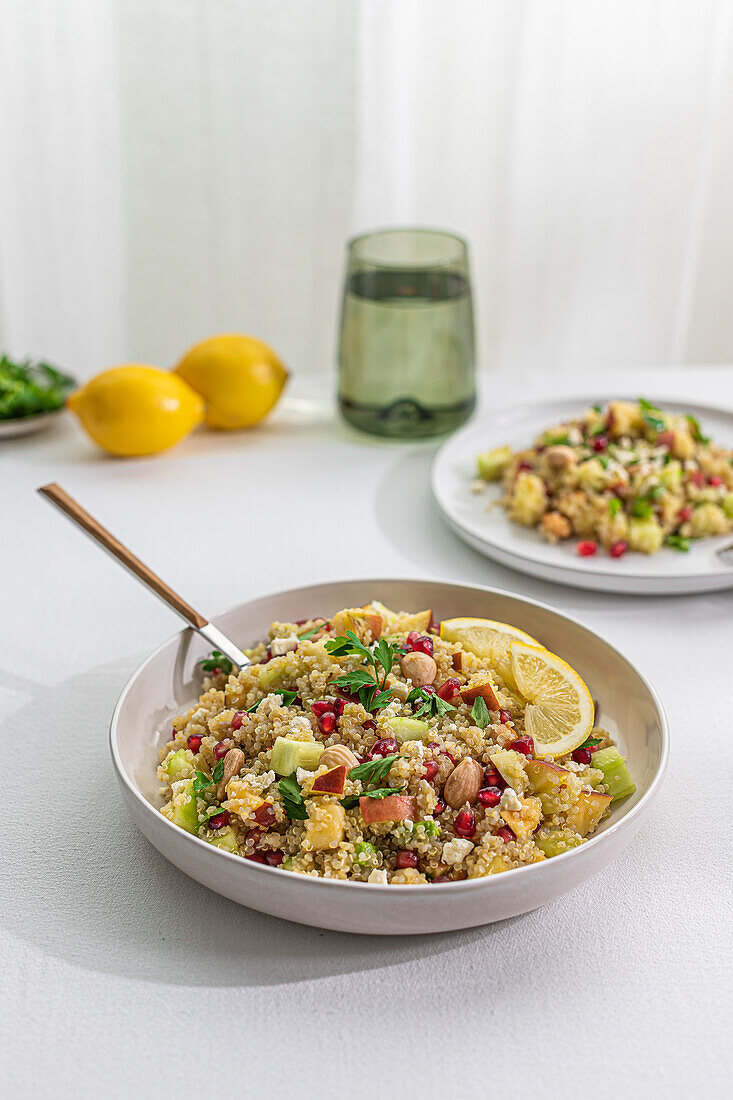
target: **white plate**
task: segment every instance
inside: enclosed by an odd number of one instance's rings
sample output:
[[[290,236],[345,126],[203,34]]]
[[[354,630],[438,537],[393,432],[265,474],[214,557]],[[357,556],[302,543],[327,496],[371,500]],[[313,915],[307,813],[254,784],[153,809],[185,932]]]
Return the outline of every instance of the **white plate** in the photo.
[[[52,411],[23,417],[0,420],[0,440],[32,434],[51,426],[65,411],[64,407]]]
[[[159,750],[167,738],[166,721],[195,702],[200,681],[195,666],[205,652],[205,642],[191,631],[183,631],[162,645],[135,672],[120,697],[111,722],[111,752],[125,802],[142,833],[176,866],[214,891],[261,912],[328,929],[371,934],[419,934],[467,928],[520,914],[549,902],[603,868],[631,842],[660,787],[668,758],[668,730],[663,708],[649,683],[620,653],[588,629],[545,605],[492,589],[439,582],[408,580],[359,580],[328,583],[294,590],[248,602],[217,618],[214,623],[241,645],[250,645],[265,635],[272,621],[302,619],[377,599],[397,609],[432,609],[438,617],[475,615],[510,622],[538,638],[577,668],[599,704],[602,721],[625,754],[638,789],[616,807],[597,834],[579,848],[539,863],[490,877],[440,885],[385,886],[315,878],[259,865],[218,849],[176,827],[158,812],[161,800],[155,775]]]
[[[602,551],[589,559],[577,556],[575,539],[553,545],[545,541],[536,529],[524,528],[510,521],[503,507],[486,508],[501,496],[500,485],[491,485],[481,494],[472,493],[471,486],[476,477],[476,458],[479,453],[507,443],[515,450],[529,447],[540,432],[576,415],[592,404],[606,404],[607,398],[581,398],[551,400],[505,409],[474,419],[445,443],[436,456],[432,470],[432,491],[441,513],[458,535],[481,553],[519,571],[551,581],[601,591],[638,594],[679,594],[718,590],[733,587],[733,565],[725,565],[715,552],[733,541],[733,535],[695,540],[687,553],[664,547],[656,555],[629,553],[620,559],[612,559]],[[658,398],[658,405],[666,410],[697,415],[706,434],[725,446],[733,446],[733,413],[708,406]]]

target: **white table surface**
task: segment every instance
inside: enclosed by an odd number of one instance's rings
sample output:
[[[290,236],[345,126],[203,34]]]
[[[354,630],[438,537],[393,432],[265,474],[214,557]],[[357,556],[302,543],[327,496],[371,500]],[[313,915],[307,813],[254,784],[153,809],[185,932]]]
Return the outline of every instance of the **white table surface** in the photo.
[[[722,1096],[728,1069],[731,992],[730,767],[733,594],[642,599],[568,590],[516,574],[484,559],[457,540],[441,522],[429,497],[428,472],[435,444],[386,444],[349,431],[304,380],[262,429],[248,434],[197,434],[167,456],[116,462],[98,454],[70,421],[42,436],[0,444],[1,585],[0,712],[5,764],[0,923],[0,1058],[7,1095],[125,1097],[191,1095],[205,1088],[221,1095],[453,1097],[496,1093],[508,1097]],[[658,688],[671,720],[672,750],[667,781],[649,822],[627,854],[587,884],[539,911],[482,929],[416,939],[355,937],[302,927],[245,910],[190,881],[148,845],[124,812],[108,756],[107,725],[117,695],[140,659],[178,627],[175,618],[31,491],[48,480],[58,480],[196,606],[213,613],[253,596],[300,584],[356,575],[425,576],[488,584],[528,594],[568,611],[627,652]],[[733,367],[624,372],[604,383],[612,391],[697,398],[733,406]],[[551,394],[552,378],[488,375],[485,405]],[[559,377],[561,392],[589,392],[586,378]]]

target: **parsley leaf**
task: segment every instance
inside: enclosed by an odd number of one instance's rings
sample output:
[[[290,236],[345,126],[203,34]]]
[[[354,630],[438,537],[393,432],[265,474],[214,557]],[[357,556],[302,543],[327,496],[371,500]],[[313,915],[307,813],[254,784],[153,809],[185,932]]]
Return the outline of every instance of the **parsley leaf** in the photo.
[[[278,788],[283,801],[284,808],[289,817],[294,820],[306,820],[308,816],[301,793],[301,789],[296,778],[297,772],[295,771],[279,781]]]
[[[490,723],[491,719],[489,709],[483,697],[479,695],[474,702],[471,712],[472,717],[475,723],[478,727],[483,729]]]
[[[601,414],[603,410],[602,411],[602,406],[598,404],[593,404],[592,408],[596,413]]]
[[[347,631],[346,635],[331,639],[326,644],[326,650],[334,657],[357,656],[362,658],[362,666],[335,678],[332,682],[333,686],[350,694],[357,694],[366,710],[374,711],[385,706],[392,700],[391,692],[386,689],[387,677],[398,654],[402,652],[399,646],[388,643],[385,639],[381,639],[375,644],[373,652],[361,642],[352,631]]]
[[[224,770],[224,758],[218,761],[212,773],[212,783],[218,783],[222,779]]]
[[[414,711],[414,717],[418,718],[426,715],[432,717],[441,717],[457,708],[454,705],[442,699],[435,693],[430,693],[420,688],[414,688],[409,694],[406,701],[414,705],[420,704],[419,708]]]
[[[323,625],[312,627],[312,628],[302,633],[297,635],[299,641],[301,641],[309,639],[324,629]]]
[[[384,757],[375,757],[373,760],[365,761],[354,768],[348,773],[348,778],[352,780],[359,780],[363,783],[376,782],[380,781],[386,777],[390,770],[393,763],[400,758],[400,754],[392,754]]]
[[[622,503],[620,499],[616,497],[612,497],[608,503],[608,509],[612,517],[617,515],[620,511],[622,507]]]
[[[345,809],[351,809],[359,803],[360,798],[365,797],[373,799],[382,799],[390,795],[399,793],[405,789],[404,787],[388,787],[364,791],[361,795],[356,795],[348,796],[340,800]]]
[[[690,539],[677,534],[668,534],[665,539],[665,545],[682,552],[688,552],[690,548]]]
[[[640,397],[638,400],[638,404],[642,413],[642,417],[647,425],[657,432],[661,432],[665,430],[666,426],[664,419],[658,415],[660,411],[657,407],[647,400]]]
[[[590,748],[600,743],[601,739],[589,736],[578,748],[585,749]]]
[[[196,770],[195,777],[193,783],[193,792],[197,795],[202,793],[213,785],[213,780],[200,770]]]
[[[247,708],[247,713],[255,713],[260,705],[264,701],[264,696],[249,708]]]
[[[695,416],[687,414],[686,418],[691,427],[693,437],[695,441],[705,444],[710,443],[710,438],[703,435],[699,421]]]
[[[204,671],[214,672],[218,671],[228,676],[233,670],[233,663],[219,651],[214,649],[209,657],[200,662],[201,666]]]
[[[602,468],[605,470],[609,469],[610,459],[607,455],[603,455],[598,456],[598,460]]]

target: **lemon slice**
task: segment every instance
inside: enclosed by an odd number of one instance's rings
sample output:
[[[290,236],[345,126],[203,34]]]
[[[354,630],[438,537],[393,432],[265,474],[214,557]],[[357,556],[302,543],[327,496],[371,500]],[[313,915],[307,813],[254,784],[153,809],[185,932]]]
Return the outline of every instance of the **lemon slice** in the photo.
[[[521,642],[534,647],[541,647],[541,643],[531,635],[509,624],[498,621],[479,618],[455,618],[441,622],[440,636],[447,641],[462,644],[465,650],[488,660],[510,687],[515,687],[509,654],[511,643]]]
[[[576,671],[560,657],[543,648],[515,641],[510,648],[510,658],[514,681],[527,704],[524,716],[526,731],[533,737],[537,754],[557,758],[571,752],[584,742],[593,727],[594,719],[594,705],[588,688]]]

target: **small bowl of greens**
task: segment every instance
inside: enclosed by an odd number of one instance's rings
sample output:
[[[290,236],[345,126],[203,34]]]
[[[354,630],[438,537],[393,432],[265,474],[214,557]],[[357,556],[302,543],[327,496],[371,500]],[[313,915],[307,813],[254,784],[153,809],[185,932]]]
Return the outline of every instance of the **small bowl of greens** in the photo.
[[[28,360],[17,363],[4,354],[0,358],[0,439],[28,434],[50,425],[62,411],[67,397],[77,386],[76,380],[43,361]]]

